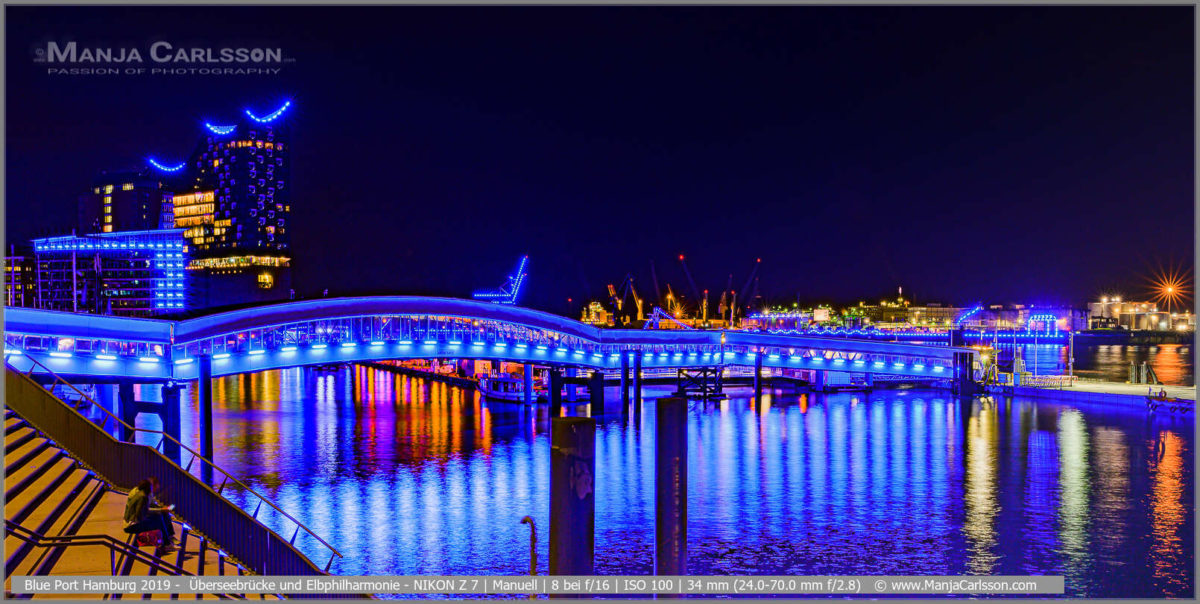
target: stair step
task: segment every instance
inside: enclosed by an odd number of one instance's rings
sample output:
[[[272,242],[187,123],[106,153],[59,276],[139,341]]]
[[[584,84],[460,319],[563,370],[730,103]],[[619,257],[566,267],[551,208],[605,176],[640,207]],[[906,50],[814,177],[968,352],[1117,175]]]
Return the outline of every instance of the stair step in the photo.
[[[55,447],[47,447],[34,458],[13,473],[5,477],[5,501],[12,501],[25,489],[54,464],[64,453]]]
[[[37,437],[37,432],[27,425],[5,433],[5,451],[15,450],[24,444]]]
[[[6,416],[5,424],[6,434],[11,432],[20,427],[27,425],[25,421],[19,417],[15,416]]]
[[[72,468],[66,474],[39,504],[33,506],[32,510],[28,512],[28,507],[22,509],[22,514],[27,514],[19,523],[33,531],[44,535],[49,528],[73,503],[77,494],[86,486],[87,482],[93,480],[88,471],[74,466],[72,461]],[[6,574],[11,576],[17,567],[24,564],[33,549],[32,545],[22,542],[17,548],[7,549]]]
[[[47,536],[62,536],[75,534],[93,509],[106,487],[100,480],[89,478],[81,489],[54,522],[43,534]],[[36,558],[28,567],[22,568],[23,564],[19,566],[14,574],[31,575],[50,575],[60,558],[62,551],[55,551],[48,548],[38,548],[41,552],[34,552],[34,555],[27,556],[27,560]],[[56,573],[60,574],[75,574],[73,573]]]
[[[49,441],[44,438],[38,437],[23,444],[13,449],[6,449],[5,454],[5,464],[6,462],[5,474],[10,475],[17,471],[20,467],[35,457],[43,450],[50,445]]]
[[[20,496],[7,500],[5,504],[5,519],[21,524],[25,524],[25,519],[31,515],[66,479],[75,467],[74,461],[62,455],[52,463],[50,467],[34,480],[21,492]],[[25,525],[31,528],[33,525]],[[57,448],[47,448],[53,450]]]

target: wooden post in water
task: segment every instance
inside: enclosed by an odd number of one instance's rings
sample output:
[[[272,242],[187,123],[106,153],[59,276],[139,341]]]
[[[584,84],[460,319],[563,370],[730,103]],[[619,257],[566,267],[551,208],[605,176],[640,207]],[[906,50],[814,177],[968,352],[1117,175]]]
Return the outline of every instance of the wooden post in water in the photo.
[[[628,351],[621,351],[621,372],[620,381],[622,408],[622,415],[628,414],[630,401],[629,388],[629,376],[630,368]]]
[[[590,415],[594,417],[603,415],[605,411],[604,392],[604,375],[599,371],[593,371],[589,379]]]
[[[532,364],[526,363],[524,366],[524,386],[523,391],[525,404],[529,405],[533,403],[533,368]]]
[[[762,398],[763,390],[762,385],[763,363],[763,353],[760,351],[755,357],[755,362],[753,379],[754,395],[756,408],[762,404]]]
[[[685,575],[687,571],[687,538],[686,533],[687,513],[687,403],[684,397],[659,398],[656,402],[655,503],[656,507],[655,556],[655,575],[672,576]]]
[[[550,417],[555,418],[560,417],[562,409],[562,396],[563,382],[561,370],[556,369],[551,369],[549,372],[549,389]]]
[[[633,403],[635,416],[640,418],[642,409],[642,358],[640,354],[633,352],[634,358],[633,379],[634,399]]]
[[[582,417],[551,418],[551,448],[549,559],[549,575],[594,575],[594,539],[595,505],[594,483],[595,469],[595,419]]]
[[[213,473],[212,469],[213,453],[212,387],[212,359],[210,355],[204,354],[198,357],[198,395],[200,411],[200,442],[201,455],[208,463],[201,462],[201,470],[202,480],[209,484],[213,484]]]

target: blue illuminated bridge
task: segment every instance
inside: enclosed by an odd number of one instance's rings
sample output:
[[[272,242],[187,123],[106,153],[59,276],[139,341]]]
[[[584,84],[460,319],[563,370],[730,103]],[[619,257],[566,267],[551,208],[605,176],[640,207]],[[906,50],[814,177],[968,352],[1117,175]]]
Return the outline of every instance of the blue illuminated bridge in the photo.
[[[198,359],[207,354],[215,376],[312,365],[397,359],[439,358],[500,360],[545,366],[616,371],[632,361],[644,368],[685,368],[754,366],[953,380],[970,375],[974,351],[968,348],[815,336],[728,331],[603,329],[540,311],[470,300],[404,296],[315,299],[256,307],[177,321],[127,318],[16,308],[5,309],[5,357],[16,369],[39,371],[32,358],[66,378],[150,382],[183,381],[198,378]]]

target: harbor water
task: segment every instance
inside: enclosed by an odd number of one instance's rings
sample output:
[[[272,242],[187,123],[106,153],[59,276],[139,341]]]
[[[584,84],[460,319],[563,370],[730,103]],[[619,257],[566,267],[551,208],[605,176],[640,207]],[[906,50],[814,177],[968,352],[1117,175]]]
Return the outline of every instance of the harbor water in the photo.
[[[731,391],[727,400],[688,404],[688,572],[693,574],[842,575],[1064,575],[1069,597],[1193,597],[1194,420],[1129,408],[985,397],[963,401],[937,390],[890,390],[826,395],[776,389],[756,408],[747,391]],[[215,460],[342,550],[331,571],[341,574],[384,575],[526,574],[529,562],[529,532],[519,519],[530,514],[539,526],[539,572],[547,573],[549,510],[549,420],[547,408],[482,401],[475,392],[373,369],[349,366],[336,371],[293,369],[221,378],[214,382]],[[607,391],[609,412],[597,419],[595,566],[598,574],[651,574],[654,566],[654,398],[668,392],[650,387],[642,414],[622,416],[615,387]],[[184,443],[197,446],[196,395],[187,392],[183,424]],[[296,545],[322,566],[330,555],[316,541],[301,534]],[[289,537],[293,527],[276,513],[262,513],[263,521]],[[250,509],[255,504],[235,488],[226,492]],[[566,405],[567,414],[588,414],[587,405]],[[156,429],[157,418],[142,414],[139,425]]]

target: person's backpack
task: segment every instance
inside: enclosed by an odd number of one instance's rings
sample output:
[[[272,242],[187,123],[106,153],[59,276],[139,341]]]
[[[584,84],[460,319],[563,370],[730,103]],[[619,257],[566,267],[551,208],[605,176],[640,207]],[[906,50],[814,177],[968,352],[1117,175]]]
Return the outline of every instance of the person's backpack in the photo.
[[[139,546],[158,546],[161,540],[161,531],[156,529],[155,530],[145,531],[137,534],[136,539],[136,544]]]

